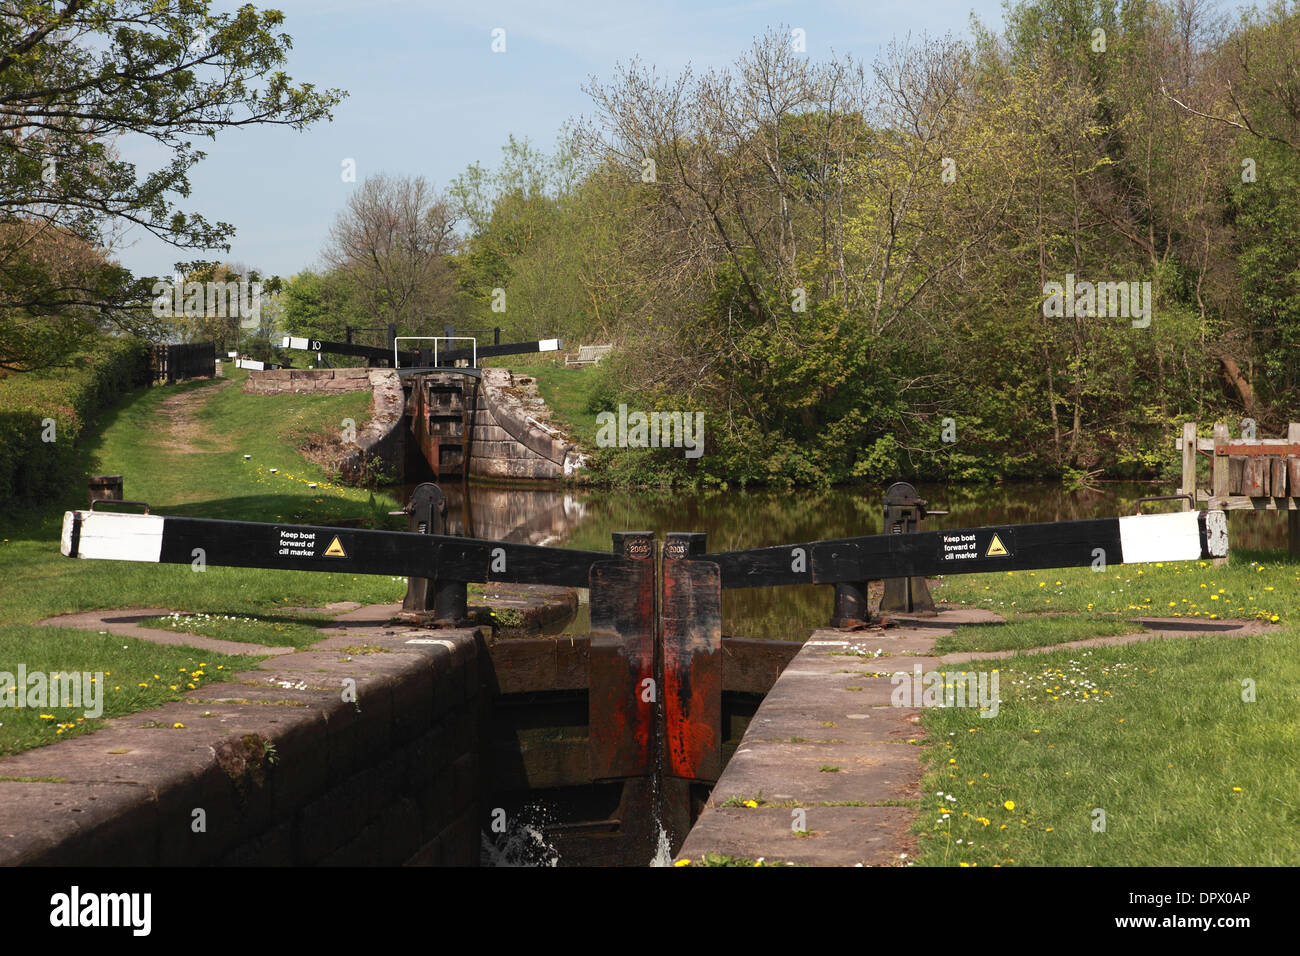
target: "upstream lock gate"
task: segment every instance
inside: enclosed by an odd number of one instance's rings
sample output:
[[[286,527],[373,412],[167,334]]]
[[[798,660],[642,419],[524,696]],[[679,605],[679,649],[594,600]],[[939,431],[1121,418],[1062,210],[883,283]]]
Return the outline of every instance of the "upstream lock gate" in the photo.
[[[69,557],[190,564],[202,553],[205,565],[406,576],[412,583],[406,606],[419,608],[432,596],[434,618],[447,625],[464,624],[466,584],[500,582],[590,588],[591,633],[580,640],[585,659],[586,737],[551,749],[569,763],[568,778],[604,795],[557,845],[586,863],[642,865],[653,859],[662,829],[676,853],[718,778],[724,764],[724,670],[743,643],[722,637],[721,590],[731,588],[827,583],[864,595],[867,581],[882,579],[1224,557],[1229,549],[1224,512],[1204,511],[854,537],[708,554],[703,533],[669,533],[661,546],[651,532],[615,532],[609,553],[439,535],[438,495],[427,488],[411,502],[412,531],[382,531],[122,513],[97,509],[65,513],[60,550]],[[511,661],[523,661],[529,650],[507,640],[491,681],[511,686]],[[544,706],[549,698],[520,685],[521,697]],[[578,640],[544,638],[553,653]]]

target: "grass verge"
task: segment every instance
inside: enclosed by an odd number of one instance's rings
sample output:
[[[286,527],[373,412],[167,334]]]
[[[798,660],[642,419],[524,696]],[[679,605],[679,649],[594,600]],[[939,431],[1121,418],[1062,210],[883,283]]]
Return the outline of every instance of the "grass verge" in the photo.
[[[0,757],[85,733],[100,727],[106,719],[148,709],[178,698],[182,692],[216,683],[253,666],[263,658],[202,652],[184,646],[162,646],[109,634],[62,628],[37,628],[4,624],[0,629],[3,662],[0,669],[19,676],[19,667],[28,672],[84,674],[97,685],[72,706],[62,706],[66,699],[50,700],[46,685],[43,700],[35,700],[36,686],[24,686],[25,706],[18,706],[18,687],[0,688],[12,703],[0,710]]]
[[[377,576],[210,567],[198,574],[189,566],[70,560],[58,553],[62,512],[86,506],[84,478],[38,511],[0,517],[0,623],[0,672],[113,672],[123,678],[113,685],[140,691],[113,691],[105,695],[105,715],[127,713],[177,698],[190,683],[155,679],[209,662],[204,678],[213,681],[260,658],[242,657],[226,662],[217,654],[36,625],[43,618],[89,609],[152,606],[183,612],[258,619],[256,643],[307,646],[318,616],[286,613],[285,606],[317,607],[338,599],[380,604],[401,600],[405,579]],[[228,380],[198,381],[131,392],[103,415],[80,448],[83,474],[123,474],[126,498],[148,501],[154,514],[394,528],[385,513],[399,506],[393,498],[333,483],[322,470],[295,452],[292,437],[317,424],[352,417],[360,428],[368,416],[369,394],[253,396],[240,390],[247,372],[237,371]],[[56,740],[93,721],[64,720],[57,712],[52,725],[74,723],[60,735],[32,732],[52,723],[24,709],[8,709],[0,723],[0,754]],[[137,670],[124,671],[117,649],[126,644]],[[205,634],[239,641],[239,627]]]
[[[1282,623],[1278,631],[1251,637],[1216,635],[1082,650],[1068,649],[989,662],[984,667],[998,676],[998,715],[983,720],[968,708],[927,708],[923,712],[925,770],[919,819],[920,865],[1258,866],[1291,864],[1300,853],[1300,764],[1291,757],[1300,741],[1300,720],[1293,705],[1300,688],[1300,567],[1278,554],[1238,552],[1226,568],[1204,562],[1112,568],[1101,574],[1082,570],[953,577],[945,581],[935,596],[1017,614],[1004,625],[966,626],[940,644],[941,651],[1038,647],[1129,628],[1127,618],[1139,615],[1210,619],[1260,619]],[[1024,617],[1024,612],[1071,611],[1069,616]]]

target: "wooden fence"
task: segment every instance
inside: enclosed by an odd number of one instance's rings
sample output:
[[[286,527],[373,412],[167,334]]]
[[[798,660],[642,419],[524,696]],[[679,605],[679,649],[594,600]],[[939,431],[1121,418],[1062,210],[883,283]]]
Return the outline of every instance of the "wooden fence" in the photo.
[[[154,382],[164,382],[171,383],[183,379],[201,377],[215,377],[216,348],[213,342],[165,345],[154,345],[152,355],[152,377]]]
[[[1210,510],[1288,511],[1289,552],[1300,556],[1300,423],[1289,423],[1286,439],[1231,439],[1228,424],[1214,424],[1211,438],[1197,438],[1197,422],[1184,424],[1182,435],[1176,443],[1182,454],[1182,483],[1178,493],[1191,495],[1197,503],[1205,502]],[[1207,487],[1198,487],[1197,470],[1197,454],[1210,458]],[[1184,507],[1190,509],[1192,505],[1190,501]]]

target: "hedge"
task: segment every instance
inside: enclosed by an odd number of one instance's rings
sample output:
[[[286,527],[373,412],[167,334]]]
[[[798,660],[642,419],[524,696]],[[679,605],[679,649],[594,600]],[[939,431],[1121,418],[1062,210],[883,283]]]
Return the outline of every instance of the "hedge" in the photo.
[[[94,353],[76,355],[68,366],[35,372],[14,373],[0,380],[0,514],[19,503],[31,503],[58,495],[62,489],[79,477],[76,445],[85,427],[95,415],[130,390],[149,384],[149,343],[138,339],[104,336]]]

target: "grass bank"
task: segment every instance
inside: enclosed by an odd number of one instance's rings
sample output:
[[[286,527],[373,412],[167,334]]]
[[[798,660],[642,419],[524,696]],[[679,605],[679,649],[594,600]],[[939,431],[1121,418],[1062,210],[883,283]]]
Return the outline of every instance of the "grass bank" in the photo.
[[[983,720],[968,708],[930,708],[923,711],[925,776],[919,821],[920,865],[1051,865],[1176,866],[1290,865],[1300,856],[1300,763],[1293,758],[1300,741],[1300,652],[1300,566],[1270,552],[1237,552],[1225,568],[1201,562],[1111,568],[952,577],[934,591],[937,599],[988,607],[1012,616],[1005,625],[969,626],[940,642],[940,652],[1021,649],[1136,629],[1129,621],[1136,615],[1211,620],[1266,620],[1279,626],[1268,634],[1236,638],[1222,634],[1111,647],[1063,650],[962,665],[998,674],[998,715]]]
[[[399,506],[394,499],[339,485],[294,450],[298,437],[349,417],[360,425],[368,418],[369,394],[249,396],[240,391],[247,372],[235,371],[229,378],[133,391],[97,419],[78,449],[83,477],[34,511],[0,518],[0,672],[73,671],[105,674],[105,717],[127,713],[177,698],[194,680],[211,681],[248,666],[255,658],[231,657],[69,629],[33,626],[40,619],[89,609],[150,606],[223,618],[222,626],[193,630],[228,639],[303,647],[310,639],[313,616],[286,612],[284,607],[314,607],[340,600],[379,603],[400,600],[406,583],[393,577],[210,567],[198,574],[189,566],[70,560],[58,553],[62,513],[86,505],[84,474],[123,474],[125,498],[148,501],[154,514],[377,527],[391,521],[384,513]],[[65,708],[6,708],[0,721],[0,753],[9,753],[85,731],[101,723]]]

